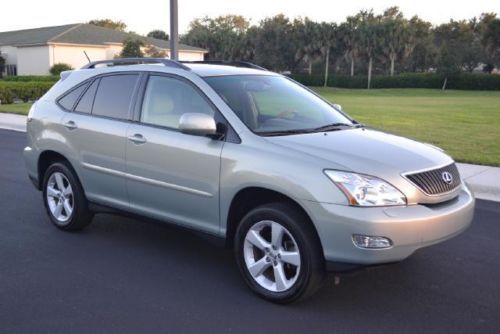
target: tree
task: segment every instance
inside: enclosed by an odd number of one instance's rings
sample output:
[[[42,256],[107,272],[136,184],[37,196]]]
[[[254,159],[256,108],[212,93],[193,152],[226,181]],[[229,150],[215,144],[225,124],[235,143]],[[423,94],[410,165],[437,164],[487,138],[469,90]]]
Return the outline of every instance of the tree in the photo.
[[[319,34],[318,39],[322,45],[320,49],[325,58],[324,84],[325,88],[327,86],[329,71],[330,57],[332,48],[335,44],[337,32],[337,27],[335,23],[328,23],[322,22],[319,27]]]
[[[410,34],[408,44],[408,55],[403,61],[403,69],[409,72],[422,72],[426,71],[433,66],[437,51],[433,39],[432,24],[421,19],[417,16],[413,16],[408,22]]]
[[[488,62],[495,65],[500,68],[500,19],[496,19],[496,18],[487,23],[484,33],[482,37],[482,42],[485,48],[487,53],[487,57],[486,58],[490,61]]]
[[[438,54],[437,63],[437,73],[441,74],[444,78],[442,89],[445,90],[447,86],[448,78],[459,73],[460,69],[459,58],[455,52],[451,52],[448,46],[446,44],[441,47]]]
[[[308,66],[308,72],[310,76],[312,73],[312,68],[313,62],[317,57],[321,55],[321,48],[322,44],[320,38],[320,26],[318,23],[314,22],[307,18],[303,19],[296,19],[292,22],[296,36],[297,44],[297,48],[296,59],[299,61],[304,61]]]
[[[409,43],[410,35],[409,26],[407,21],[397,7],[390,7],[389,9],[385,10],[381,18],[381,27],[382,31],[380,45],[383,54],[389,59],[390,65],[390,71],[389,69],[390,76],[394,76],[395,60],[407,55],[410,47]]]
[[[232,60],[240,58],[241,54],[239,48],[245,37],[245,34],[249,26],[249,22],[241,16],[235,15],[218,16],[214,19],[206,17],[201,19],[196,19],[191,22],[187,33],[181,37],[181,41],[187,44],[204,48],[208,50],[208,59],[225,60]]]
[[[374,58],[377,54],[378,49],[381,43],[381,30],[380,17],[376,17],[373,13],[373,11],[362,11],[358,14],[360,37],[360,44],[361,48],[365,55],[368,59],[368,73],[367,88],[370,89],[371,85],[371,81],[373,66],[373,62]]]
[[[255,57],[255,61],[267,68],[277,71],[289,71],[293,72],[296,68],[300,61],[297,56],[299,49],[298,34],[297,30],[286,16],[280,14],[273,17],[265,19],[260,22],[256,43]]]
[[[144,55],[141,49],[144,45],[144,43],[142,39],[138,38],[134,38],[130,37],[123,42],[123,48],[120,54],[120,58],[140,58],[144,57]]]
[[[342,23],[339,27],[338,32],[338,37],[344,51],[344,57],[349,61],[350,65],[350,77],[354,76],[355,59],[357,59],[360,45],[359,44],[359,21],[357,17],[348,17],[346,22]]]
[[[164,40],[168,41],[169,40],[169,36],[165,31],[156,29],[158,30],[156,30],[150,31],[147,35],[147,37]]]
[[[90,24],[119,31],[125,31],[127,27],[127,25],[123,22],[119,20],[118,21],[114,21],[110,19],[96,19],[88,22],[88,24]]]

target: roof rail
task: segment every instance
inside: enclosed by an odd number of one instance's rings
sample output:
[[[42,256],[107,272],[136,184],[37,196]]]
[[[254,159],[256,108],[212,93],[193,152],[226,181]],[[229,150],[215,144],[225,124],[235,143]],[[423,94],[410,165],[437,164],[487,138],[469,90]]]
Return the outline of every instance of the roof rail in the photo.
[[[104,60],[91,62],[83,66],[81,69],[93,69],[97,65],[106,64],[111,66],[122,65],[147,64],[163,64],[164,66],[177,68],[186,70],[190,70],[190,68],[177,61],[169,59],[163,58],[116,58],[118,59]]]
[[[207,64],[220,65],[231,66],[249,68],[263,70],[267,71],[267,69],[263,67],[257,65],[250,62],[242,61],[236,61],[214,60],[205,60],[203,61],[181,61],[181,63],[192,64]]]

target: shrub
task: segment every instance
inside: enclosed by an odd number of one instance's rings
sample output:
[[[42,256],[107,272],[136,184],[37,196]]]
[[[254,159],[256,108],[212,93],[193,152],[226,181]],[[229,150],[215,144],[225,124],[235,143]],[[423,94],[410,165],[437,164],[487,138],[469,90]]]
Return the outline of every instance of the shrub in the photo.
[[[51,82],[10,82],[0,81],[0,99],[3,104],[8,104],[13,103],[14,99],[19,99],[25,102],[32,100],[37,100],[42,96],[52,87],[53,83]]]
[[[24,75],[26,76],[14,76],[4,77],[4,78],[0,80],[1,83],[3,81],[8,82],[57,82],[60,78],[60,76],[54,76],[50,75],[44,76],[28,75]]]
[[[442,87],[444,78],[442,75],[434,73],[404,73],[393,77],[387,76],[374,76],[372,79],[372,88],[428,88],[439,89]],[[448,77],[447,88],[451,89],[466,90],[500,90],[500,75],[468,73],[462,73]],[[347,88],[366,88],[367,84],[367,76],[356,76],[352,77],[344,75],[331,75],[328,80],[328,86],[332,87]],[[305,85],[310,86],[323,86],[323,76],[319,75],[292,75],[291,77]]]
[[[73,69],[70,65],[63,63],[56,63],[49,69],[50,73],[54,76],[59,76],[61,72],[70,70],[74,70]]]

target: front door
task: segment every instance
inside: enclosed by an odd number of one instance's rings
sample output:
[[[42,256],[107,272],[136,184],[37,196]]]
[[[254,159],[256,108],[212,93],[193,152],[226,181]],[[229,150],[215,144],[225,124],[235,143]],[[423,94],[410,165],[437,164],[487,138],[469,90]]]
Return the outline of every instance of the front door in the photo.
[[[130,125],[127,134],[126,162],[127,174],[127,186],[132,210],[141,214],[198,229],[214,234],[219,233],[219,184],[220,158],[224,141],[181,133],[178,128],[180,117],[185,113],[205,113],[213,116],[216,111],[201,92],[190,83],[177,77],[161,75],[151,75],[146,85],[141,109],[140,122]]]

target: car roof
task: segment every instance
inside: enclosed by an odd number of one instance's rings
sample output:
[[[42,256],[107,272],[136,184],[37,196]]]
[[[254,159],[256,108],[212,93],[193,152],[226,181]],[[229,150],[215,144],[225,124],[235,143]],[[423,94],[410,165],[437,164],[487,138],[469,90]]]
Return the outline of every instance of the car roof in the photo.
[[[184,65],[188,66],[194,73],[202,77],[216,76],[237,75],[276,75],[276,73],[264,70],[257,69],[244,67],[233,66],[229,65],[207,64],[184,63]]]

